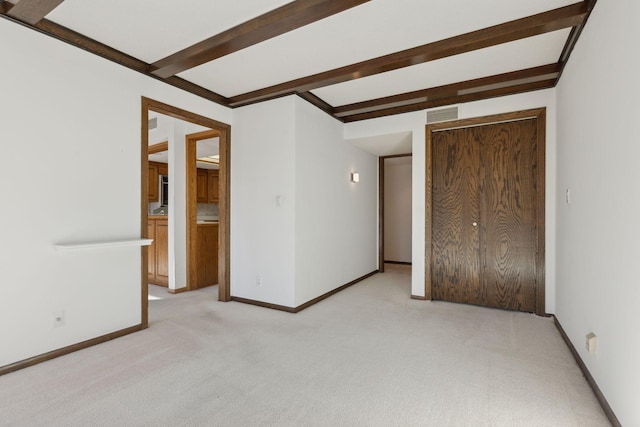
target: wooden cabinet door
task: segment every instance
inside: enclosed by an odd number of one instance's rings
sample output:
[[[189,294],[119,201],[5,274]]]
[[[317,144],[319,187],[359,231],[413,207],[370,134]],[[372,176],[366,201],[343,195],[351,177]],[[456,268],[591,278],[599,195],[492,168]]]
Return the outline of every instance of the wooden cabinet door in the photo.
[[[157,283],[166,286],[168,285],[169,274],[168,257],[168,221],[165,219],[160,219],[156,221],[155,235],[156,239],[156,278]]]
[[[155,225],[155,220],[148,220],[148,230],[147,235],[149,239],[153,239],[152,244],[148,248],[148,277],[151,282],[155,279],[156,269],[156,258]]]
[[[197,280],[196,287],[200,288],[217,284],[218,278],[218,225],[209,224],[198,225],[197,236]]]
[[[148,169],[148,196],[149,202],[157,202],[159,199],[159,183],[158,176],[159,174],[157,165],[153,164],[149,164]]]
[[[530,312],[536,311],[536,262],[537,244],[536,215],[537,121],[533,119],[436,132],[432,138],[432,219],[431,268],[432,298]]]
[[[218,203],[219,199],[219,174],[218,170],[208,170],[208,203]]]
[[[197,203],[208,203],[208,171],[204,169],[197,169]]]

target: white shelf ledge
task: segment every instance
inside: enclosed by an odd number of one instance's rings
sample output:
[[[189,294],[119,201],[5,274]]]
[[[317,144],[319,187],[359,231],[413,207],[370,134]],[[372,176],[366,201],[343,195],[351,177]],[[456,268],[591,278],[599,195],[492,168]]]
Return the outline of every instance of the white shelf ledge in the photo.
[[[56,244],[54,246],[55,250],[61,252],[66,252],[93,249],[104,248],[125,247],[138,246],[138,247],[151,245],[154,239],[136,239],[134,240],[128,240],[106,241],[96,242],[78,243]]]

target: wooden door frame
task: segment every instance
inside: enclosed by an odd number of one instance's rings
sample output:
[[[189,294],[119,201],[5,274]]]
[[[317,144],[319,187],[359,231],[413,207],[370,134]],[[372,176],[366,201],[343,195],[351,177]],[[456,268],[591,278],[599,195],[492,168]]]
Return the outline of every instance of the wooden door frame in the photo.
[[[197,289],[197,275],[198,261],[195,255],[197,251],[197,164],[196,157],[198,141],[218,137],[220,136],[220,132],[214,129],[186,135],[186,186],[187,228],[187,290],[192,290]]]
[[[379,210],[378,225],[379,225],[378,232],[379,236],[378,241],[378,265],[379,263],[378,271],[383,274],[385,270],[384,263],[384,234],[385,226],[384,228],[385,220],[384,209],[385,193],[384,189],[385,175],[385,159],[404,157],[412,157],[413,153],[402,154],[383,156],[379,156],[378,171],[378,206]]]
[[[535,183],[537,191],[536,198],[536,224],[537,248],[535,257],[536,263],[536,314],[546,317],[545,296],[545,188],[546,111],[546,107],[495,115],[438,123],[426,125],[425,200],[425,300],[432,300],[431,268],[432,262],[431,256],[432,240],[432,192],[433,176],[432,153],[432,134],[436,132],[468,127],[473,127],[529,119],[537,119],[537,144],[536,149],[537,163]]]
[[[165,115],[209,128],[219,132],[220,142],[220,164],[219,177],[220,181],[219,208],[218,263],[218,300],[226,302],[231,300],[230,287],[230,150],[231,126],[227,124],[145,97],[141,97],[141,235],[147,237],[148,207],[148,131],[149,110]],[[148,279],[147,275],[148,253],[148,247],[142,247],[141,284],[141,323],[143,328],[148,328]]]

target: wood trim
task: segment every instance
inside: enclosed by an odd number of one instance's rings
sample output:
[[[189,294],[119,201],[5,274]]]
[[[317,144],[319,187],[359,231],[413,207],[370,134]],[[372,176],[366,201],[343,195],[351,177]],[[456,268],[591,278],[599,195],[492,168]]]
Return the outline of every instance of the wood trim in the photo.
[[[389,156],[381,156],[382,158],[387,159],[394,159],[400,157],[413,157],[413,153],[405,153],[401,154],[392,154]]]
[[[310,92],[304,92],[296,94],[301,98],[305,100],[318,108],[328,114],[332,117],[342,122],[342,119],[336,116],[334,109],[332,106],[316,95]]]
[[[141,104],[141,198],[140,235],[144,238],[150,238],[148,225],[149,195],[149,162],[148,157],[149,139],[148,102],[144,97]],[[145,246],[141,248],[141,324],[143,328],[148,328],[148,289],[149,247]]]
[[[431,279],[432,251],[432,184],[433,166],[431,152],[432,154],[432,133],[428,124],[426,130],[425,153],[425,240],[425,246],[424,259],[425,265],[424,288],[424,300],[432,300],[432,283]]]
[[[553,88],[557,82],[556,78],[519,85],[506,87],[462,95],[458,95],[426,101],[425,102],[383,109],[365,113],[351,115],[342,117],[345,123],[411,112],[448,105],[457,104],[493,98],[539,90]]]
[[[63,2],[65,0],[14,0],[14,5],[8,15],[32,25],[36,24]]]
[[[197,251],[197,161],[196,157],[198,141],[218,137],[221,133],[216,130],[208,130],[187,135],[185,140],[186,148],[186,186],[187,228],[187,286],[183,290],[194,290],[198,288],[196,281],[197,281],[198,260],[196,255]]]
[[[463,119],[453,121],[430,124],[426,126],[427,133],[431,132],[455,129],[460,128],[477,126],[521,120],[532,118],[536,118],[541,114],[545,112],[546,107],[524,110],[513,112],[493,115]]]
[[[165,141],[149,146],[148,150],[148,154],[154,154],[166,151],[168,151],[168,145],[169,145],[168,141]]]
[[[419,300],[423,301],[428,300],[430,299],[424,296],[412,295],[414,294],[412,294],[410,298],[414,300]]]
[[[309,301],[297,307],[291,307],[268,303],[255,300],[238,297],[231,297],[232,301],[268,308],[291,313],[297,313],[345,289],[370,277],[378,273],[380,270],[376,270],[350,282]]]
[[[44,19],[32,26],[9,15],[12,6],[6,1],[0,1],[0,17],[4,18],[18,24],[76,47],[143,74],[221,105],[228,106],[227,98],[214,92],[175,76],[164,79],[154,75],[150,71],[152,66],[147,63],[72,30],[48,20]]]
[[[152,73],[162,78],[166,78],[270,39],[370,1],[371,0],[297,0],[275,9],[175,53],[152,64],[155,69]]]
[[[538,126],[537,135],[537,157],[538,167],[536,171],[536,187],[537,191],[536,210],[536,227],[537,241],[536,264],[536,314],[546,316],[545,301],[545,180],[546,108],[525,110],[507,113],[459,120],[426,125],[425,183],[425,299],[432,299],[431,262],[432,232],[431,228],[432,220],[432,177],[433,171],[431,154],[432,150],[432,136],[434,132],[466,127],[482,126],[497,123],[535,118]]]
[[[219,174],[220,178],[219,213],[219,227],[218,246],[219,250],[218,275],[218,296],[220,301],[230,301],[230,207],[229,203],[230,191],[230,140],[231,126],[227,124],[142,96],[142,139],[143,161],[147,161],[148,131],[148,110],[153,111],[196,124],[218,131],[220,140],[220,165]],[[143,314],[148,308],[148,303],[145,296],[142,303],[143,307]],[[147,205],[143,204],[142,217],[146,219]],[[142,222],[143,237],[147,234],[146,222]],[[145,183],[148,169],[144,167],[142,172]],[[142,267],[145,276],[147,272],[146,262]],[[145,188],[143,185],[143,196],[147,196]],[[143,288],[146,283],[143,279]]]
[[[320,296],[313,299],[297,307],[296,308],[296,312],[299,312],[337,293],[370,277],[378,273],[380,270],[375,270],[358,278],[339,287]]]
[[[219,177],[219,217],[218,240],[218,266],[219,300],[227,302],[231,300],[230,271],[230,262],[231,258],[230,243],[230,231],[231,217],[230,213],[231,185],[231,127],[229,126],[220,130],[219,145],[219,158],[220,162],[218,171]]]
[[[587,12],[587,6],[581,2],[575,4],[457,36],[339,68],[286,82],[229,98],[229,106],[238,107],[270,98],[309,91],[318,88],[394,70],[513,41],[582,24]]]
[[[168,291],[168,293],[173,294],[177,294],[185,292],[191,290],[187,287],[181,287],[183,288],[173,289],[169,288]]]
[[[378,184],[378,193],[379,197],[378,202],[378,213],[379,217],[378,222],[378,269],[380,273],[385,273],[384,256],[384,222],[385,218],[384,213],[385,193],[384,189],[385,175],[385,157],[379,157],[378,164],[379,175]]]
[[[28,359],[4,366],[0,368],[0,376],[41,363],[74,352],[124,336],[145,329],[144,325],[137,325],[117,331],[91,339],[65,347],[48,352]]]
[[[412,262],[396,261],[386,260],[383,262],[387,264],[402,265],[411,266],[412,264]]]
[[[596,397],[609,421],[614,427],[621,427],[621,424],[610,405],[591,374],[586,365],[580,356],[575,347],[569,338],[557,317],[553,315],[553,321],[565,343],[569,349]]]
[[[231,297],[231,301],[252,305],[290,313],[297,313],[296,308],[275,304],[268,303],[260,301],[249,299],[234,296]]]
[[[536,152],[537,156],[536,175],[536,225],[537,236],[536,269],[537,283],[536,296],[537,300],[536,305],[536,314],[540,316],[546,316],[546,289],[545,280],[546,262],[545,258],[546,232],[546,220],[545,222],[546,204],[546,108],[544,108],[536,115],[537,131],[537,143]]]
[[[437,99],[451,98],[463,94],[459,92],[480,89],[476,92],[484,92],[490,89],[495,89],[522,84],[522,81],[538,78],[542,80],[556,79],[562,66],[558,63],[541,66],[464,81],[406,93],[374,99],[362,102],[335,107],[334,111],[337,116],[346,116],[399,106],[420,104]],[[526,81],[531,84],[534,81]]]
[[[559,62],[561,65],[559,74],[558,78],[558,82],[578,40],[590,16],[592,11],[596,4],[597,0],[583,0],[586,6],[587,12],[582,22],[574,27],[571,32],[564,47],[560,57]]]

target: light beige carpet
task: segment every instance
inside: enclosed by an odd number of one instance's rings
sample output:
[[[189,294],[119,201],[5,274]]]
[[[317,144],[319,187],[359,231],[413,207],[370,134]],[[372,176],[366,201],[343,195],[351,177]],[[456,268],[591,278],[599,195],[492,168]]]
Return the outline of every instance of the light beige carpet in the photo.
[[[161,298],[150,301],[151,328],[147,330],[1,377],[0,378],[0,426],[500,426],[602,426],[609,425],[592,392],[551,320],[532,315],[439,302],[409,300],[410,270],[406,267],[390,267],[387,273],[374,276],[296,315],[237,303],[218,303],[213,289],[169,296],[165,289],[154,287],[152,294]]]

